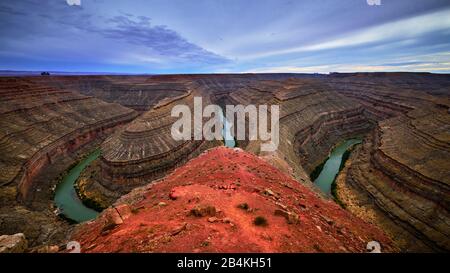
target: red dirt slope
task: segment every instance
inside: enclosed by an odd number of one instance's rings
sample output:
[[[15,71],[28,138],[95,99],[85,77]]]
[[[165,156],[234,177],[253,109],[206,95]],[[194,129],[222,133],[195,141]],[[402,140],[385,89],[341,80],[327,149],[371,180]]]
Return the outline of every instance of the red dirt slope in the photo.
[[[71,238],[81,243],[82,252],[365,252],[367,243],[373,240],[380,242],[383,252],[394,251],[391,241],[382,231],[340,208],[336,203],[322,199],[306,187],[289,177],[258,157],[238,149],[219,147],[208,151],[179,168],[162,180],[137,189],[119,200],[114,207],[106,210],[94,221],[83,224],[77,228]],[[255,225],[254,221],[259,215],[267,221],[261,225]]]

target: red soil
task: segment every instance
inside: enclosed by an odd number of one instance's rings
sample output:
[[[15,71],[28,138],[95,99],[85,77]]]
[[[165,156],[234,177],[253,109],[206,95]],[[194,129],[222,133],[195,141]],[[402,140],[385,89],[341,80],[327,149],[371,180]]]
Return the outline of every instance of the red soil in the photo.
[[[324,200],[309,189],[256,156],[237,149],[218,147],[208,151],[179,168],[162,180],[136,190],[120,200],[116,206],[105,211],[95,221],[83,224],[74,231],[72,239],[81,242],[82,252],[366,252],[367,242],[374,240],[380,242],[383,252],[395,250],[387,236],[380,230],[344,210],[332,201]],[[258,226],[253,223],[256,216],[263,216],[267,221],[267,225]],[[243,203],[248,204],[248,209],[238,208]],[[204,216],[194,216],[203,212]]]

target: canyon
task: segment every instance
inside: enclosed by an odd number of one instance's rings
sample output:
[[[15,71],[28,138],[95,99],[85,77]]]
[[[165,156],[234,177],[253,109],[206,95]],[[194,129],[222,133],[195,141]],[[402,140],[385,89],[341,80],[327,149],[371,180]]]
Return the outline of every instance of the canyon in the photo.
[[[444,252],[450,249],[450,223],[449,212],[450,190],[450,76],[425,73],[332,73],[328,75],[312,74],[225,74],[126,76],[68,76],[0,77],[0,220],[0,234],[24,233],[32,248],[53,244],[61,244],[70,238],[81,242],[87,252],[133,252],[137,251],[172,252],[365,252],[368,241],[377,240],[385,251]],[[214,104],[221,105],[280,105],[279,148],[273,152],[260,151],[261,140],[236,140],[237,148],[225,148],[222,141],[190,140],[174,140],[170,134],[171,125],[178,119],[171,116],[171,108],[180,104],[193,108],[194,97],[202,97],[203,105]],[[101,155],[82,172],[77,182],[78,193],[84,202],[104,211],[93,221],[72,225],[54,213],[53,190],[65,172],[90,152],[100,147]],[[362,143],[355,146],[343,169],[336,178],[336,195],[342,208],[313,184],[310,175],[326,160],[332,148],[351,138],[362,139]],[[251,224],[256,216],[263,216],[269,224],[261,226]],[[214,207],[214,213],[202,212],[205,207]],[[246,203],[249,208],[242,210],[236,206]]]

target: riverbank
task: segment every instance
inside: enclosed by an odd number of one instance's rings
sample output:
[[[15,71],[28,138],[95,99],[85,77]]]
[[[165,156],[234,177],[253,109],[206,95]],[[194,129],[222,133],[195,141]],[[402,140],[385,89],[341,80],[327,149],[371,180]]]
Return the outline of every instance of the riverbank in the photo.
[[[93,183],[96,173],[101,171],[98,160],[99,159],[95,160],[88,166],[83,170],[75,184],[75,188],[79,197],[86,206],[91,208],[97,211],[101,211],[105,209],[111,205],[121,195],[114,195],[114,193],[108,190],[101,186],[100,182]]]
[[[83,170],[87,166],[100,155],[101,151],[97,149],[78,162],[75,166],[71,168],[58,185],[56,186],[54,200],[57,207],[61,214],[66,218],[68,218],[76,222],[81,222],[93,219],[97,216],[98,212],[90,208],[86,207],[80,199],[75,189],[75,183]]]
[[[335,202],[339,204],[342,208],[346,209],[346,206],[344,202],[340,199],[337,188],[337,180],[340,175],[347,164],[347,163],[351,164],[349,161],[350,156],[352,152],[355,148],[357,144],[354,144],[349,148],[345,151],[342,157],[341,162],[338,173],[333,181],[331,185],[331,195],[332,195]]]
[[[351,147],[352,147],[356,144],[361,143],[361,139],[349,139],[341,143],[340,143],[333,148],[328,157],[325,161],[316,167],[310,176],[312,181],[314,181],[314,185],[318,187],[324,194],[332,196],[332,185],[336,177],[343,167],[346,159],[348,159]]]

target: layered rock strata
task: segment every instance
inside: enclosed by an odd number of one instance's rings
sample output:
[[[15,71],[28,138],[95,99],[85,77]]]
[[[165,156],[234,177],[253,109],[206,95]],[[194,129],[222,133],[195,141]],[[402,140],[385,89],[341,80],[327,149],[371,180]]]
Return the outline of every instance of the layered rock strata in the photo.
[[[93,185],[87,186],[87,190],[95,191],[113,201],[119,196],[138,186],[143,185],[164,176],[173,169],[207,149],[222,144],[221,141],[194,140],[194,126],[192,122],[192,140],[175,140],[171,134],[171,128],[173,124],[180,117],[171,117],[171,109],[176,105],[187,105],[191,110],[193,120],[194,116],[194,97],[199,97],[203,95],[194,90],[189,90],[184,94],[174,98],[170,98],[159,102],[152,110],[148,111],[118,132],[107,139],[101,146],[102,152],[98,164],[99,168],[94,170],[91,181],[86,182]],[[207,106],[210,102],[207,96],[203,96],[203,104]]]
[[[334,73],[330,75],[276,74],[113,76],[2,78],[1,83],[2,95],[1,118],[3,134],[0,139],[2,196],[18,195],[27,199],[41,195],[33,186],[33,181],[45,181],[36,178],[44,166],[58,164],[74,151],[95,139],[99,142],[109,129],[134,117],[137,113],[119,105],[106,103],[90,96],[132,107],[143,115],[107,139],[102,145],[103,155],[83,175],[85,190],[93,196],[105,196],[105,204],[109,204],[135,187],[158,180],[210,147],[221,145],[221,141],[174,141],[170,134],[171,125],[177,119],[170,117],[172,106],[183,103],[192,109],[194,95],[203,97],[204,106],[210,103],[224,105],[280,105],[280,147],[275,153],[261,153],[259,141],[237,140],[238,147],[263,156],[309,187],[313,187],[308,175],[318,165],[323,162],[334,145],[348,138],[367,135],[362,145],[355,149],[339,185],[341,196],[345,194],[353,196],[344,202],[352,212],[379,225],[391,235],[403,250],[418,251],[448,251],[449,155],[449,101],[450,79],[448,75],[440,75],[413,73],[368,73],[340,74]]]
[[[395,74],[382,76],[376,75],[357,76],[347,75],[344,79],[334,80],[333,86],[341,86],[340,91],[364,104],[366,110],[381,120],[368,136],[352,158],[352,163],[345,172],[345,181],[338,182],[338,193],[349,209],[363,217],[372,218],[372,222],[379,224],[393,237],[401,248],[406,251],[448,251],[450,247],[449,235],[450,231],[449,209],[450,191],[450,122],[449,109],[450,103],[448,91],[444,92],[443,86],[450,87],[450,80],[442,76],[407,77],[408,75]]]
[[[149,80],[150,76],[59,76],[55,77],[40,77],[32,78],[32,80],[41,84],[57,88],[61,90],[75,91],[88,96],[96,97],[106,102],[117,103],[142,113],[149,110],[161,100],[166,98],[175,97],[186,92],[186,88],[184,84],[185,80],[173,80],[167,79],[153,80]]]
[[[40,241],[36,238],[41,236],[44,241],[49,234],[41,233],[30,229],[34,226],[37,230],[56,221],[50,209],[51,188],[58,173],[55,177],[48,177],[54,173],[53,169],[57,168],[59,172],[65,171],[56,167],[63,161],[81,148],[102,138],[113,131],[117,127],[126,123],[135,118],[137,114],[134,110],[115,104],[107,103],[100,100],[73,92],[61,90],[41,85],[28,78],[0,78],[0,193],[2,197],[0,211],[1,218],[0,225],[0,233],[8,233],[20,231],[13,229],[22,226],[22,230],[30,230],[26,235],[33,244]],[[38,200],[38,208],[31,208],[36,196],[41,197],[45,195],[46,200]],[[25,203],[28,207],[20,206]]]

